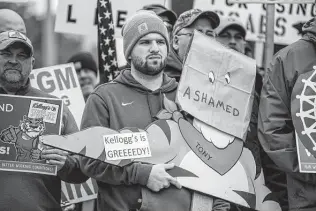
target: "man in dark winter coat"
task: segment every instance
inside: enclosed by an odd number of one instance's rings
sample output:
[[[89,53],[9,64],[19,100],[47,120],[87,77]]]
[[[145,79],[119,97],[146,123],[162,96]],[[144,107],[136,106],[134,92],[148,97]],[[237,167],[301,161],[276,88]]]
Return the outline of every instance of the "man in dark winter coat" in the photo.
[[[44,149],[41,153],[41,158],[47,160],[49,164],[57,165],[58,171],[57,176],[53,176],[21,172],[0,171],[0,182],[2,193],[0,199],[0,204],[1,210],[31,210],[35,211],[54,210],[58,211],[61,210],[60,204],[61,198],[61,179],[70,182],[81,182],[81,178],[86,179],[81,173],[79,167],[73,158],[68,156],[66,152],[56,149]],[[8,31],[0,33],[0,94],[54,98],[54,97],[32,87],[31,88],[29,76],[32,69],[34,61],[33,52],[33,47],[31,41],[23,34],[18,31]],[[75,132],[78,130],[74,119],[68,108],[65,106],[63,111],[62,120],[62,126],[61,133],[66,134]],[[12,133],[14,131],[7,131]],[[76,175],[74,179],[73,175]]]
[[[286,173],[287,181],[286,185],[288,193],[289,210],[311,211],[316,209],[316,174],[299,173],[299,171],[295,137],[293,124],[291,116],[291,96],[293,88],[299,75],[311,70],[316,63],[316,17],[306,23],[303,27],[303,38],[281,50],[276,54],[271,62],[265,77],[261,95],[259,111],[258,132],[259,139],[265,151],[280,169]]]

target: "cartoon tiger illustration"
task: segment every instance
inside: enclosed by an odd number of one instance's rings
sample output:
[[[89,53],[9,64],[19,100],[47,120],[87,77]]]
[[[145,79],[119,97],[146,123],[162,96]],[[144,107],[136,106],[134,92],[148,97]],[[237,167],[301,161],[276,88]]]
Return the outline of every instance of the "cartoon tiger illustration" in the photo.
[[[0,136],[0,140],[6,143],[10,143],[14,145],[17,151],[16,161],[28,162],[33,161],[40,161],[41,150],[39,148],[39,137],[44,133],[45,129],[45,124],[42,118],[30,118],[26,116],[23,116],[23,120],[20,123],[18,127],[11,126],[1,131]]]

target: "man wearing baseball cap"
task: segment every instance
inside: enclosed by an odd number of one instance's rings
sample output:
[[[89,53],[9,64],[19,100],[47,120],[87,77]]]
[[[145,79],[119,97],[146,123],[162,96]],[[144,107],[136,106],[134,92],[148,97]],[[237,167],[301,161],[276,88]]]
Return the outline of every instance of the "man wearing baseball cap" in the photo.
[[[23,86],[27,84],[29,74],[30,74],[34,60],[33,55],[33,47],[31,41],[23,34],[17,31],[13,31],[4,32],[0,33],[0,53],[1,57],[0,62],[0,85],[6,92],[10,94],[14,94]],[[17,58],[15,58],[15,61],[10,61],[9,55],[15,53],[12,51],[17,51]],[[17,67],[12,69],[16,69],[20,68],[22,70],[16,71],[10,70],[10,66]]]
[[[239,20],[232,17],[226,17],[221,19],[220,25],[216,28],[216,33],[218,34],[217,41],[218,41],[227,46],[243,54],[245,53],[245,47],[246,43],[245,39],[246,35],[246,30],[242,23]]]
[[[171,38],[172,34],[173,27],[177,19],[177,15],[172,10],[168,10],[167,8],[162,5],[158,4],[149,4],[151,5],[146,5],[141,9],[146,10],[147,10],[155,12],[163,21],[168,30],[170,36]]]
[[[98,86],[88,98],[83,115],[81,129],[96,126],[107,127],[118,131],[123,128],[130,127],[141,129],[145,129],[155,120],[155,116],[163,109],[164,98],[174,102],[178,83],[163,72],[166,63],[166,59],[169,51],[169,38],[168,31],[162,20],[154,12],[141,10],[128,19],[122,30],[124,55],[131,67],[122,70],[117,78],[112,82]],[[134,211],[138,210],[157,211],[167,210],[178,211],[190,211],[191,196],[190,192],[179,184],[176,179],[169,175],[166,171],[173,168],[174,164],[166,164],[167,160],[155,165],[138,162],[131,163],[123,167],[119,167],[104,163],[100,161],[82,157],[81,163],[82,171],[88,176],[97,180],[98,186],[98,210],[117,211]],[[157,140],[157,144],[169,141],[163,138]]]
[[[191,38],[194,30],[198,30],[206,35],[211,37],[215,37],[215,33],[214,29],[219,25],[220,21],[219,16],[215,12],[209,11],[203,11],[199,9],[191,9],[181,14],[178,18],[174,26],[172,34],[172,40],[170,53],[167,61],[167,65],[165,69],[165,73],[179,81],[181,75],[182,69],[182,65],[186,56]]]
[[[37,211],[52,210],[61,211],[60,203],[61,199],[61,179],[67,182],[81,182],[86,179],[85,175],[81,174],[79,167],[75,159],[69,156],[66,152],[56,149],[44,149],[40,155],[42,159],[46,159],[49,164],[56,165],[58,170],[57,176],[53,176],[23,172],[16,172],[0,171],[0,184],[3,195],[0,198],[0,204],[1,210],[30,210]],[[33,49],[31,41],[22,33],[18,31],[5,31],[0,34],[0,94],[9,95],[14,95],[29,96],[51,98],[57,98],[32,87],[31,88],[29,76],[34,64]],[[62,121],[62,125],[61,134],[64,135],[78,131],[74,118],[67,107],[64,106]],[[0,140],[7,139],[6,141],[14,141],[14,131],[9,130],[2,130],[0,134]],[[70,174],[74,171],[76,171],[74,178],[70,178]]]

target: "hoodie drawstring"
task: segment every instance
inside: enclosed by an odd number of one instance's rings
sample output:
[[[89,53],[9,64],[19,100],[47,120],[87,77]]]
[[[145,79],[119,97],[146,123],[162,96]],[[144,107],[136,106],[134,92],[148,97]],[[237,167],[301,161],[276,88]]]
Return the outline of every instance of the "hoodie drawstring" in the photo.
[[[155,116],[153,116],[153,112],[149,101],[149,94],[150,94],[147,90],[146,93],[146,98],[149,110],[149,113],[153,122],[155,119],[156,121]],[[163,109],[163,96],[162,91],[163,90],[159,89],[159,97],[158,95],[159,99],[160,107],[159,111]]]
[[[152,112],[149,100],[149,93],[150,92],[146,91],[146,98],[149,110],[149,114],[151,118],[152,121],[154,121],[154,117],[152,116]]]
[[[163,109],[163,98],[162,91],[163,90],[159,89],[159,96],[160,106],[160,110]]]

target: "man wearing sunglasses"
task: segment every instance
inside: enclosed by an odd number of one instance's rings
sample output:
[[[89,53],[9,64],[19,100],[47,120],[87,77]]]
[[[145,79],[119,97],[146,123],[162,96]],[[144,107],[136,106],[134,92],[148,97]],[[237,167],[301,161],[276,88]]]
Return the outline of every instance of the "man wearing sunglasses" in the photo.
[[[211,37],[215,37],[214,29],[218,26],[220,21],[218,16],[215,12],[209,11],[202,11],[199,9],[192,9],[187,11],[186,11],[180,15],[175,24],[173,29],[172,36],[172,47],[167,61],[167,65],[165,69],[165,73],[179,81],[181,76],[182,68],[182,64],[184,61],[188,50],[189,44],[193,34],[194,30],[197,30]]]
[[[145,10],[149,10],[155,12],[156,15],[160,17],[163,21],[168,31],[170,38],[171,38],[173,27],[177,19],[177,15],[171,10],[169,10],[165,7],[163,5],[157,4],[149,4],[151,5],[146,5],[141,9]]]

